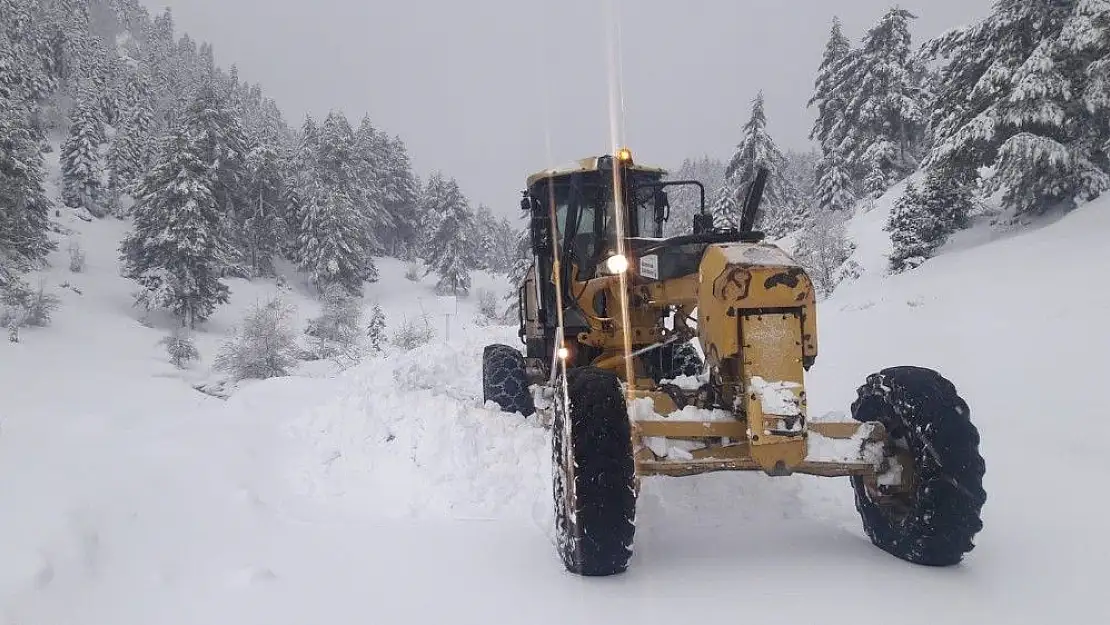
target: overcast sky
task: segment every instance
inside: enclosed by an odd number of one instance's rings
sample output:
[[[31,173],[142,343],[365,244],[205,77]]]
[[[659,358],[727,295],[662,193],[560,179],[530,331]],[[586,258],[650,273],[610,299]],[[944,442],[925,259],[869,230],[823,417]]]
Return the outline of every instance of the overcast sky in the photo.
[[[236,63],[244,80],[260,83],[297,127],[306,113],[322,118],[332,108],[344,111],[354,124],[367,112],[379,128],[403,137],[420,176],[437,169],[457,179],[473,203],[486,202],[497,214],[514,215],[524,178],[534,170],[610,150],[606,0],[144,0],[153,12],[171,6],[178,31],[214,45],[217,63],[226,68]],[[770,131],[782,148],[806,149],[813,112],[805,108],[834,13],[840,16],[850,40],[857,41],[892,3],[888,0],[617,0],[622,34],[626,142],[640,161],[675,167],[685,158],[706,154],[728,159],[758,90],[765,92]],[[988,13],[992,0],[902,0],[900,5],[916,13],[915,42],[977,19]]]

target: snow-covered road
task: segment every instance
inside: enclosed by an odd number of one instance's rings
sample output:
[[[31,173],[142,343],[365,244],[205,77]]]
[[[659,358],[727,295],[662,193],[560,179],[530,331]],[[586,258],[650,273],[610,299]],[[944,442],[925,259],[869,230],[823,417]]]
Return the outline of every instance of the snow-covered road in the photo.
[[[4,345],[0,413],[0,621],[3,625],[294,624],[333,622],[410,623],[614,623],[727,618],[772,623],[1110,623],[1110,608],[1101,594],[1110,557],[1104,546],[1110,466],[1104,461],[1110,426],[1103,412],[1110,294],[1101,284],[1100,268],[1110,267],[1110,249],[1100,241],[1110,228],[1110,203],[1100,202],[1042,229],[1003,241],[942,255],[911,275],[854,285],[819,308],[821,354],[808,382],[812,411],[845,411],[866,374],[890,364],[933,366],[953,380],[972,408],[987,464],[985,528],[964,565],[943,570],[912,566],[871,547],[859,526],[847,481],[734,475],[648,480],[640,502],[636,552],[628,574],[600,580],[565,575],[551,543],[547,434],[539,425],[480,406],[480,346],[515,339],[513,329],[468,327],[443,343],[367,361],[334,379],[286,378],[251,384],[225,402],[199,394],[138,355],[158,333],[97,353],[56,341],[49,356],[28,347],[87,320],[60,310],[56,326],[14,347]],[[114,302],[101,315],[120,315]]]

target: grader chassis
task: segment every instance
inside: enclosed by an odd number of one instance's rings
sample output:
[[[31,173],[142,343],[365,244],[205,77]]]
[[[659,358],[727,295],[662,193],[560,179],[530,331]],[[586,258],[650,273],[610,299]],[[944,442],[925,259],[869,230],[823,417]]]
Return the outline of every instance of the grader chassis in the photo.
[[[924,565],[947,566],[961,561],[981,527],[984,464],[968,408],[951,383],[932,370],[915,367],[892,367],[868,377],[851,407],[852,422],[831,422],[809,418],[804,377],[817,358],[817,320],[814,288],[805,270],[753,228],[769,171],[761,170],[750,187],[736,228],[718,229],[705,211],[704,189],[698,181],[664,181],[665,170],[637,164],[624,148],[615,155],[588,158],[529,176],[521,208],[531,216],[532,267],[519,288],[521,350],[507,345],[488,345],[483,356],[483,396],[505,410],[528,416],[538,411],[552,427],[553,492],[560,554],[567,570],[582,575],[609,575],[625,571],[631,554],[639,479],[648,476],[687,476],[720,471],[761,471],[773,477],[800,474],[850,478],[864,528],[874,544],[899,558]],[[663,228],[670,216],[668,187],[698,188],[701,208],[691,235],[663,238]]]

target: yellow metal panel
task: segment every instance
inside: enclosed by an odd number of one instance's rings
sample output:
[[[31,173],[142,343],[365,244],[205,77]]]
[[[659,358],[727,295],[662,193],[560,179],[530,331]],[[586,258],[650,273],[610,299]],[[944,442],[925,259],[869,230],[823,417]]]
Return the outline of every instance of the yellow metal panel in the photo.
[[[658,282],[654,282],[641,288],[641,297],[651,305],[660,307],[670,305],[687,306],[691,308],[698,306],[699,282],[697,273],[679,278]]]
[[[808,430],[832,439],[849,439],[853,437],[864,424],[860,422],[810,422],[808,425]]]
[[[636,421],[636,427],[641,436],[652,437],[679,438],[695,438],[702,437],[747,439],[747,424],[742,421],[726,421],[714,422],[658,420],[660,421]]]
[[[753,379],[758,377],[769,383],[794,383],[797,388],[778,390],[780,394],[793,396],[800,405],[800,419],[805,415],[801,337],[802,325],[799,312],[741,314],[739,322],[743,346],[742,375],[746,390],[745,397],[753,459],[767,472],[789,470],[799,465],[806,458],[806,440],[804,435],[790,437],[771,434],[769,430],[780,429],[771,420],[778,420],[777,415],[764,414],[762,402],[754,387]]]

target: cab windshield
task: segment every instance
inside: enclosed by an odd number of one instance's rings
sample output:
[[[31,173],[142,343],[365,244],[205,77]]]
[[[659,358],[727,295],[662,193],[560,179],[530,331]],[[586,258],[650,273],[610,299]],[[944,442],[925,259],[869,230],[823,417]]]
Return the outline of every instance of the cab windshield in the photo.
[[[545,183],[534,194],[545,206],[554,201],[556,223],[556,236],[562,251],[572,256],[583,270],[590,273],[606,250],[615,248],[617,232],[613,193],[610,175],[604,172],[590,172],[554,182],[549,189]],[[661,237],[662,224],[655,219],[653,190],[649,188],[634,188],[629,192],[627,205],[628,221],[625,228],[625,237]],[[655,178],[629,176],[630,182],[653,182]]]

